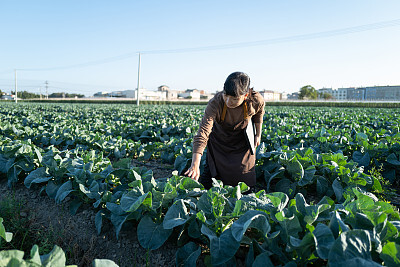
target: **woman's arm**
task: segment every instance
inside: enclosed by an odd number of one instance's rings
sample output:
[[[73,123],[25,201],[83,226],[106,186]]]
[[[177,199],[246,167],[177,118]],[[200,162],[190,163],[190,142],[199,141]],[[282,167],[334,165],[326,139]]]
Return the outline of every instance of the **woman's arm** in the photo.
[[[255,143],[254,141],[255,147],[256,147],[260,145],[261,136],[262,122],[260,123],[254,123],[255,125]]]
[[[192,162],[190,167],[184,174],[193,179],[197,180],[200,176],[200,165],[201,157],[206,146],[216,117],[218,107],[215,98],[211,99],[206,108],[205,113],[200,124],[199,129],[197,133],[193,139]]]
[[[255,147],[259,146],[261,141],[262,126],[263,122],[263,117],[265,112],[264,107],[265,107],[265,103],[263,98],[260,93],[256,93],[255,96],[257,98],[258,106],[256,109],[257,111],[255,115],[254,115],[252,119],[255,125]]]

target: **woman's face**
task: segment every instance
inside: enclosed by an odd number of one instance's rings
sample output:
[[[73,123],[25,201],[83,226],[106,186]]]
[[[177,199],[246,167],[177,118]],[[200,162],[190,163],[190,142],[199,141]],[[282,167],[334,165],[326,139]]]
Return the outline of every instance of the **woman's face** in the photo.
[[[241,105],[247,97],[248,94],[243,95],[239,96],[233,96],[227,95],[224,91],[223,95],[223,99],[225,103],[228,108],[235,108]]]

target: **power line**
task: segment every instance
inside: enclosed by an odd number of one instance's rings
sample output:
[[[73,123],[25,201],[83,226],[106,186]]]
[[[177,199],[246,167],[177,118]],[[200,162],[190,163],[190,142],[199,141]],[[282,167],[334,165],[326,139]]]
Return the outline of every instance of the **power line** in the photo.
[[[24,71],[49,71],[65,69],[78,68],[103,64],[123,60],[141,54],[165,54],[182,53],[197,52],[229,49],[259,46],[301,41],[336,36],[361,32],[380,29],[389,27],[400,26],[400,19],[395,20],[387,21],[369,24],[327,31],[292,36],[279,38],[267,39],[256,41],[226,44],[220,45],[197,47],[176,49],[154,50],[140,51],[128,53],[113,57],[78,64],[63,66],[47,68],[23,69],[17,69]]]
[[[89,62],[71,65],[65,66],[46,68],[26,69],[19,69],[17,70],[28,71],[48,71],[66,69],[77,68],[90,66],[103,64],[122,60],[135,56],[139,52],[132,52],[134,53],[129,53],[117,56]]]
[[[238,48],[257,46],[267,45],[300,41],[307,40],[330,37],[335,36],[348,34],[379,29],[390,27],[399,26],[400,24],[400,19],[394,20],[352,27],[320,32],[286,37],[269,39],[262,40],[249,42],[235,43],[220,45],[179,49],[163,50],[158,50],[142,51],[141,54],[156,54],[179,53],[194,52],[203,51],[218,50]]]
[[[1,71],[0,74],[8,74],[13,72],[15,70],[10,69],[10,70]]]
[[[85,84],[74,83],[66,82],[55,81],[49,80],[50,83],[51,81],[54,85],[54,83],[59,84],[72,85],[76,86],[91,87],[97,87],[114,88],[129,87],[131,86],[118,86],[112,85],[114,86],[101,85]]]

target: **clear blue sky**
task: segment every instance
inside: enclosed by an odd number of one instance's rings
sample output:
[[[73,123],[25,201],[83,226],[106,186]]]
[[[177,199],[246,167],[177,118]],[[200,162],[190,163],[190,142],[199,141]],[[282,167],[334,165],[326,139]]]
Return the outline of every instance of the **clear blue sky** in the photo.
[[[141,88],[154,89],[164,84],[178,90],[197,88],[212,92],[221,90],[226,76],[234,71],[244,71],[250,75],[254,88],[290,92],[298,91],[300,87],[310,84],[316,88],[385,85],[400,85],[399,67],[400,63],[400,0],[336,0],[238,1],[234,0],[202,1],[70,1],[14,1],[0,0],[0,89],[9,92],[14,86],[14,69],[38,69],[49,68],[53,70],[18,71],[19,90],[38,92],[40,87],[44,88],[44,81],[49,80],[49,93],[54,92],[82,93],[88,96],[99,91],[133,89],[137,86],[138,51],[171,50],[215,46],[219,49],[173,53],[146,53],[142,55]],[[392,27],[364,26],[363,31],[355,27],[397,20]],[[89,62],[99,62],[85,67],[56,69]],[[342,30],[350,27],[349,34],[330,34],[335,30]],[[234,48],[225,45],[247,43]],[[316,35],[311,39],[308,34],[325,33]],[[114,61],[103,63],[111,57]],[[114,60],[123,55],[121,60]]]

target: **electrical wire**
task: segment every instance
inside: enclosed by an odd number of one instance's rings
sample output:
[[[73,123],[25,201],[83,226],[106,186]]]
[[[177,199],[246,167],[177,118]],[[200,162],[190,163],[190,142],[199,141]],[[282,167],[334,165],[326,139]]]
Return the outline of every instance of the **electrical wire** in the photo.
[[[14,70],[10,70],[12,69],[9,70],[1,71],[0,74],[8,74],[14,72]]]
[[[18,69],[16,70],[27,71],[49,71],[66,69],[77,68],[98,65],[123,60],[132,57],[138,54],[138,52],[132,52],[134,53],[129,53],[117,56],[89,62],[71,65],[56,67],[46,68],[26,69]]]
[[[387,21],[357,26],[314,33],[298,35],[286,37],[269,39],[247,42],[235,43],[219,45],[198,47],[176,49],[154,50],[147,50],[128,53],[117,56],[107,58],[89,62],[71,65],[47,68],[21,69],[17,69],[24,71],[49,71],[65,69],[78,68],[103,64],[123,60],[137,55],[138,54],[164,54],[183,53],[207,51],[239,48],[259,46],[301,41],[335,36],[355,33],[391,27],[400,26],[400,19]]]
[[[257,46],[267,45],[300,41],[307,40],[330,37],[335,36],[355,33],[385,28],[389,27],[400,26],[400,19],[396,19],[398,20],[394,20],[371,24],[369,24],[353,27],[345,28],[334,30],[293,36],[278,38],[261,40],[257,41],[248,42],[236,43],[221,45],[210,46],[179,49],[163,50],[153,50],[139,52],[142,54],[156,54],[177,53],[196,52],[203,51],[218,50],[238,48]]]

